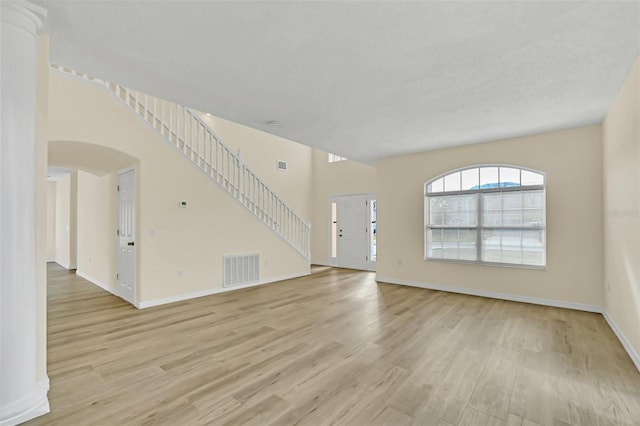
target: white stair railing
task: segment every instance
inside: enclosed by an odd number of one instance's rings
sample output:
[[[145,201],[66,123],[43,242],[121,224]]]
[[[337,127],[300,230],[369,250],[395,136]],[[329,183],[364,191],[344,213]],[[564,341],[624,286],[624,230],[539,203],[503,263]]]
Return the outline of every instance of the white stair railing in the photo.
[[[310,256],[310,225],[299,217],[255,172],[240,159],[240,152],[236,153],[195,113],[187,107],[174,103],[66,68],[52,64],[50,68],[65,75],[83,79],[105,87],[118,99],[147,123],[169,143],[265,224],[308,260]]]

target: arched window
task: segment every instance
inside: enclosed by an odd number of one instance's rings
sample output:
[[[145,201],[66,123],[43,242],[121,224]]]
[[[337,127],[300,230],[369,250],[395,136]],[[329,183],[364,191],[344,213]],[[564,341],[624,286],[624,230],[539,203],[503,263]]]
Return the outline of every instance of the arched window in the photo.
[[[453,171],[425,183],[425,258],[473,262],[541,267],[546,265],[546,233],[545,178],[542,173],[512,166],[493,165],[489,166],[478,166]]]

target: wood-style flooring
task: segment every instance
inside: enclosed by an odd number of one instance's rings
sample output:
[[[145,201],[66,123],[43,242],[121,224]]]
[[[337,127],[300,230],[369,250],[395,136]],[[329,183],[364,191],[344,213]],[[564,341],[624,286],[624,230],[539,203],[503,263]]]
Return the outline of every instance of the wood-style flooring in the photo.
[[[373,273],[317,267],[308,277],[141,310],[135,308],[72,273],[50,263],[48,293],[48,372],[51,382],[50,399],[51,413],[34,420],[29,424],[90,425],[315,425],[554,426],[640,425],[640,374],[600,314],[596,314],[377,283]]]

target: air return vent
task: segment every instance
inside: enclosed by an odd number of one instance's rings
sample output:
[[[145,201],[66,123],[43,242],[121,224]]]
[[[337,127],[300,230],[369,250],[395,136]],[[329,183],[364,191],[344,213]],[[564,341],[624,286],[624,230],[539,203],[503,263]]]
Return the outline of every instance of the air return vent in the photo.
[[[277,169],[281,171],[286,171],[287,169],[287,162],[282,160],[278,160],[277,163]]]
[[[232,287],[257,282],[259,279],[259,254],[248,254],[223,256],[223,287]]]

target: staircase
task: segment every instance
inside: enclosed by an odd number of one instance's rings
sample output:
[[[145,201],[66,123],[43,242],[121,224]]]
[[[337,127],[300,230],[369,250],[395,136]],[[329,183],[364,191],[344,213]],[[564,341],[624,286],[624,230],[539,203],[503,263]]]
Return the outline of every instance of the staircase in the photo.
[[[238,202],[248,210],[306,259],[310,260],[310,225],[299,217],[251,168],[241,161],[239,152],[235,153],[198,115],[189,108],[103,80],[56,65],[51,64],[50,69],[68,76],[82,79],[101,86],[113,94],[117,99],[154,129],[159,135]]]

